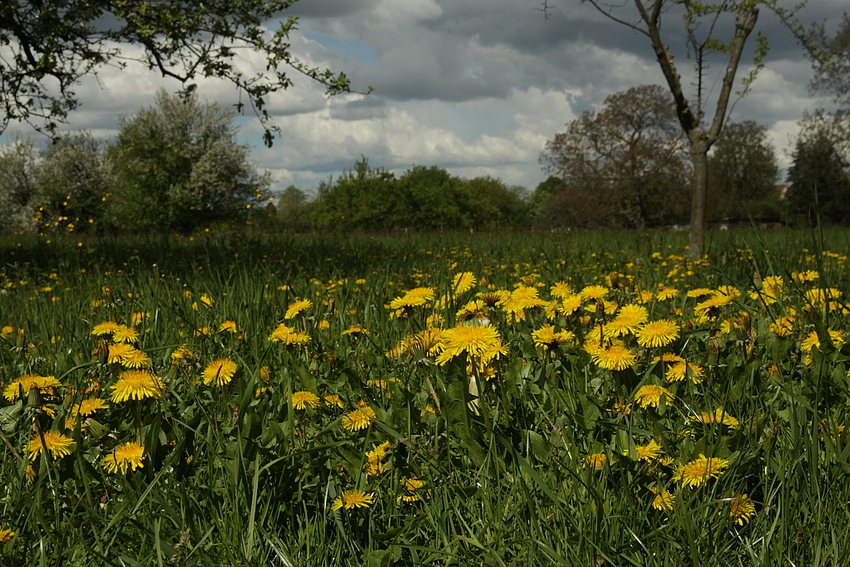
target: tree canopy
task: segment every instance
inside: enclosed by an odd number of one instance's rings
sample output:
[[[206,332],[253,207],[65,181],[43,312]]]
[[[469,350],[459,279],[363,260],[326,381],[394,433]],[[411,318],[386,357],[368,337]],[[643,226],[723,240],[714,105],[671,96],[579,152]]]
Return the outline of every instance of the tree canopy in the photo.
[[[796,140],[792,165],[788,173],[789,188],[788,195],[789,207],[799,220],[814,223],[821,221],[827,224],[847,224],[850,219],[850,118],[846,115],[832,115],[822,112],[817,112],[802,123],[802,129]]]
[[[245,218],[252,208],[263,201],[271,182],[269,176],[258,174],[248,159],[247,146],[236,143],[232,111],[213,103],[201,103],[195,93],[183,99],[160,90],[154,106],[141,109],[136,115],[121,120],[119,134],[108,150],[108,158],[113,167],[115,178],[111,220],[117,228],[136,230],[170,230],[186,232],[217,221],[233,221]]]
[[[563,180],[564,189],[548,203],[559,210],[555,215],[565,226],[587,226],[613,224],[629,227],[641,227],[680,222],[683,211],[676,207],[688,193],[688,175],[691,169],[682,132],[678,125],[671,95],[658,85],[644,85],[611,95],[605,99],[599,112],[586,112],[579,118],[569,123],[565,132],[557,134],[547,145],[539,158],[546,172]],[[545,215],[553,218],[552,210]]]
[[[836,100],[846,105],[850,105],[850,14],[845,12],[834,35],[827,34],[824,24],[820,23],[813,24],[811,31],[812,42],[817,48],[817,56],[812,58],[815,73],[812,82],[812,89],[834,95]]]
[[[336,179],[330,179],[319,186],[317,199],[313,204],[312,217],[315,227],[323,230],[360,231],[411,230],[453,230],[464,229],[487,230],[510,227],[524,227],[528,225],[527,206],[517,190],[509,188],[500,180],[485,176],[467,180],[461,179],[436,166],[414,166],[397,178],[392,172],[370,167],[364,156],[349,170]]]
[[[728,122],[708,159],[709,185],[712,197],[708,210],[709,214],[716,218],[728,217],[745,218],[749,215],[761,218],[776,213],[778,195],[776,189],[776,184],[779,178],[779,166],[774,146],[767,140],[767,128],[750,120],[739,122]]]
[[[248,103],[265,125],[264,141],[271,145],[274,128],[269,126],[265,102],[268,95],[293,84],[289,72],[300,73],[324,84],[329,94],[347,91],[349,83],[345,75],[308,66],[291,53],[288,37],[298,21],[292,17],[282,20],[273,32],[264,25],[292,5],[294,1],[243,0],[183,1],[154,2],[139,0],[66,0],[59,2],[4,0],[0,8],[0,132],[13,120],[28,123],[38,130],[52,133],[80,103],[74,90],[83,77],[109,65],[124,67],[130,60],[123,47],[130,44],[143,47],[144,52],[136,61],[166,77],[175,78],[181,85],[180,92],[185,95],[194,91],[197,78],[214,77],[230,81],[247,97]],[[254,75],[243,74],[236,65],[237,54],[246,48],[262,53],[266,62],[266,69]]]

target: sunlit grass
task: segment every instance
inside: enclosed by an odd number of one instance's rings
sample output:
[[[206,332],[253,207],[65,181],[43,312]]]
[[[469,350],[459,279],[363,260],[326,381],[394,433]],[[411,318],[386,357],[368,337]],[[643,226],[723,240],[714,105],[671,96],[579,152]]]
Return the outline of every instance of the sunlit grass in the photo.
[[[712,234],[708,258],[689,262],[681,233],[592,233],[500,236],[484,235],[297,237],[249,233],[96,240],[3,239],[0,243],[0,325],[2,468],[0,559],[11,565],[729,565],[838,565],[850,552],[850,444],[848,440],[847,233],[784,232]]]

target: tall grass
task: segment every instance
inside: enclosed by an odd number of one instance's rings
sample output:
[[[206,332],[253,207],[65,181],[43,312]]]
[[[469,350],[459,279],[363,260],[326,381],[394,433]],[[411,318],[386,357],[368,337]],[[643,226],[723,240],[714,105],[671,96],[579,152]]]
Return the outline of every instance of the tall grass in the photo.
[[[848,232],[713,233],[705,260],[687,261],[684,235],[672,233],[572,233],[549,235],[286,236],[255,233],[75,240],[3,239],[0,305],[2,388],[0,423],[4,447],[0,501],[0,534],[0,560],[9,565],[605,565],[628,566],[845,565],[850,559],[850,444],[848,440],[848,366],[846,285]],[[510,316],[500,303],[471,320],[497,329],[505,352],[484,366],[462,354],[438,365],[435,352],[414,340],[398,351],[400,342],[430,327],[452,328],[463,321],[458,311],[480,292],[534,287],[541,298],[563,304],[550,287],[564,281],[576,292],[600,284],[608,295],[600,301],[585,295],[575,314],[540,305]],[[620,337],[637,362],[619,371],[595,364],[589,337],[625,304],[643,304],[652,319],[676,320],[680,336],[665,348],[642,348],[630,333]],[[135,328],[149,367],[165,384],[161,396],[139,401],[110,401],[123,364],[108,360],[110,337],[91,334],[105,320]],[[115,474],[102,465],[116,447],[134,439],[145,445],[141,468]],[[721,473],[689,487],[675,475],[701,455],[729,461]],[[29,443],[55,430],[75,441],[70,455],[30,454]],[[703,379],[665,380],[672,363],[655,359],[663,352],[679,355],[700,369]],[[231,381],[218,387],[202,381],[207,364],[225,358],[239,366]],[[390,301],[419,286],[437,289],[431,302],[404,310],[389,309]],[[537,344],[532,334],[548,322],[576,337],[554,349]],[[646,384],[664,385],[673,396],[653,407],[640,407],[634,396]],[[26,375],[55,376],[62,388],[15,390],[12,381]],[[307,344],[285,344],[268,340],[279,323],[310,334]],[[334,509],[334,501],[350,490],[361,490],[372,499],[365,507]],[[98,396],[110,407],[71,421],[74,405]],[[363,429],[347,429],[347,417],[367,405],[376,414]],[[734,298],[701,318],[694,307],[717,294]],[[476,275],[476,287],[456,294],[452,278],[463,271]],[[654,439],[668,459],[641,459],[638,450]],[[390,445],[377,470],[370,470],[368,454],[385,441]],[[319,403],[293,406],[295,392],[313,392]],[[287,308],[300,298],[313,305],[286,320]],[[659,285],[679,289],[678,297],[658,298]],[[673,497],[669,506],[652,506],[664,489]],[[698,416],[719,409],[719,419],[702,423]],[[172,356],[184,344],[192,355]],[[788,333],[775,325],[788,316]],[[753,514],[733,514],[747,504]],[[323,398],[337,394],[341,407]],[[689,298],[687,290],[711,289]]]

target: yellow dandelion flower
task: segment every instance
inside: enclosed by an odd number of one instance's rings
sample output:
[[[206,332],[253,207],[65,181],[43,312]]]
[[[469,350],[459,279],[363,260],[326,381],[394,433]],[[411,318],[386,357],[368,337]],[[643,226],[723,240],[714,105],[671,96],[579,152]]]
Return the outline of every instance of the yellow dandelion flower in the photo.
[[[560,310],[566,317],[578,311],[581,307],[583,303],[583,298],[579,293],[561,298]]]
[[[428,287],[419,287],[407,291],[403,296],[393,299],[389,304],[390,309],[398,310],[402,310],[424,305],[435,298],[435,289]]]
[[[91,334],[96,336],[107,335],[111,335],[119,328],[119,324],[115,322],[111,321],[104,321],[94,326]]]
[[[655,296],[658,301],[664,301],[678,297],[680,295],[680,291],[675,288],[661,285],[658,289]]]
[[[716,294],[697,304],[694,308],[694,312],[698,317],[706,319],[717,318],[720,314],[723,307],[730,305],[733,301],[732,297],[720,294]]]
[[[109,344],[108,347],[107,362],[113,364],[121,364],[123,358],[137,350],[137,349],[130,344],[121,342],[123,343]]]
[[[741,526],[745,525],[756,513],[754,503],[749,499],[747,494],[742,494],[733,492],[729,504],[729,520]]]
[[[794,317],[782,316],[773,321],[769,325],[769,331],[780,337],[786,338],[792,335],[794,327],[795,319]]]
[[[230,382],[238,369],[237,364],[227,358],[222,358],[210,362],[202,372],[203,381],[205,385],[212,385],[214,381],[216,386],[222,386]]]
[[[801,343],[800,348],[804,353],[811,353],[814,348],[821,349],[821,343],[816,331],[811,331]],[[846,343],[846,333],[842,330],[827,329],[827,332],[832,343],[838,350]]]
[[[647,323],[640,328],[636,334],[638,344],[644,347],[655,348],[666,346],[679,338],[680,328],[676,322],[669,320],[662,319]]]
[[[451,329],[443,330],[437,339],[437,343],[429,353],[438,355],[435,362],[439,365],[445,365],[453,358],[465,352],[471,358],[483,360],[485,353],[489,354],[488,360],[499,356],[504,348],[498,331],[492,326],[471,325],[467,326],[461,325]]]
[[[579,294],[583,299],[587,300],[591,300],[595,301],[603,299],[608,294],[610,290],[606,287],[601,285],[590,285],[583,288]]]
[[[559,348],[560,344],[571,341],[576,337],[571,331],[555,331],[554,327],[550,324],[545,324],[544,326],[536,330],[531,333],[535,346],[544,347],[551,350]]]
[[[629,304],[622,307],[616,317],[606,325],[606,331],[609,337],[617,337],[626,335],[636,333],[642,324],[645,323],[649,316],[647,309],[645,307],[635,304]]]
[[[799,283],[809,283],[819,278],[819,272],[812,270],[805,271],[799,272],[796,271],[791,273],[792,280]]]
[[[572,295],[573,295],[572,289],[568,282],[563,281],[559,281],[550,287],[550,293],[552,297],[559,299],[563,299]]]
[[[662,448],[655,439],[644,445],[639,445],[635,447],[636,458],[639,460],[652,461],[658,458],[663,452]],[[624,451],[624,455],[628,455],[629,450]]]
[[[143,400],[147,398],[161,397],[164,391],[164,387],[161,379],[148,370],[128,370],[119,374],[118,380],[111,387],[112,391],[110,397],[113,402],[123,402],[129,400]]]
[[[455,296],[465,293],[472,289],[476,284],[476,278],[472,272],[462,272],[454,275],[452,282],[452,288]]]
[[[132,324],[137,325],[148,318],[151,314],[147,312],[134,312],[131,317]]]
[[[492,307],[510,297],[510,292],[506,290],[497,290],[493,291],[480,292],[475,296],[487,305],[487,306]]]
[[[73,405],[71,411],[71,415],[76,416],[88,416],[93,414],[100,410],[105,409],[109,407],[106,401],[100,398],[90,398],[84,400],[78,404]]]
[[[31,461],[35,460],[45,447],[50,452],[53,459],[58,459],[68,455],[73,451],[75,443],[72,438],[66,436],[58,431],[52,430],[43,433],[43,443],[42,436],[37,433],[32,436],[28,444],[27,449],[28,454]]]
[[[374,503],[372,495],[360,490],[344,490],[341,495],[335,498],[331,507],[332,510],[338,510],[343,508],[349,510],[359,508],[366,508],[370,506]]]
[[[284,315],[284,319],[287,320],[294,318],[304,311],[313,307],[312,301],[304,299],[296,301],[289,305]]]
[[[476,299],[465,304],[461,309],[457,311],[456,316],[458,320],[466,322],[474,318],[477,319],[482,320],[487,318],[487,314],[484,310],[486,305],[484,301],[480,299]]]
[[[691,298],[698,298],[707,297],[715,295],[715,290],[708,288],[694,288],[696,289],[689,290],[686,295]]]
[[[52,396],[55,388],[61,388],[62,384],[53,376],[42,376],[31,374],[14,379],[4,390],[4,396],[9,402],[15,402],[22,391],[25,398],[32,389],[36,389],[43,395],[48,396]]]
[[[443,323],[444,323],[444,319],[442,315],[438,313],[433,313],[426,318],[426,327],[433,328],[442,327]]]
[[[238,327],[235,321],[231,320],[226,320],[219,325],[218,330],[220,332],[226,332],[234,334],[238,332]]]
[[[634,397],[634,401],[638,403],[641,407],[645,409],[650,406],[657,407],[661,401],[662,398],[666,398],[665,403],[668,403],[675,398],[668,390],[661,386],[649,384],[639,388]]]
[[[136,369],[145,368],[150,366],[150,359],[148,355],[142,351],[135,348],[130,348],[120,357],[119,362],[124,368]]]
[[[406,503],[411,503],[421,500],[418,491],[426,485],[423,481],[416,479],[403,479],[401,483],[407,492],[397,498],[398,501],[402,501]],[[425,492],[426,499],[430,494],[430,490]]]
[[[0,528],[0,543],[6,543],[10,541],[17,534],[10,529]]]
[[[344,407],[343,403],[339,395],[333,394],[328,394],[323,397],[326,406],[334,406],[340,408]]]
[[[308,391],[299,391],[292,394],[291,404],[294,409],[303,410],[309,405],[310,407],[315,408],[319,405],[320,399],[316,394]]]
[[[134,343],[139,341],[139,335],[135,328],[122,325],[118,325],[113,332],[112,337],[114,343]]]
[[[595,453],[585,457],[585,466],[595,469],[599,469],[603,468],[604,464],[608,459],[607,455],[600,453]]]
[[[399,358],[406,353],[410,359],[417,355],[427,353],[437,345],[439,338],[443,331],[440,329],[426,329],[413,335],[408,336],[401,341],[391,350],[385,355],[389,358]]]
[[[612,344],[611,346],[594,350],[592,357],[593,362],[601,368],[618,371],[634,366],[636,362],[635,356],[633,352],[625,346],[621,344]]]
[[[346,430],[353,431],[358,431],[367,428],[370,424],[372,420],[376,418],[376,414],[374,410],[367,405],[361,405],[359,409],[346,414],[342,419],[342,425]]]
[[[735,428],[739,426],[739,421],[735,418],[727,413],[722,409],[718,408],[712,412],[703,413],[698,416],[693,416],[689,418],[692,421],[699,422],[705,424],[712,424],[716,423],[728,426],[728,427]]]
[[[694,363],[683,361],[677,361],[669,366],[665,373],[665,380],[670,383],[684,380],[686,377],[690,379],[692,383],[697,384],[701,383],[704,377],[704,371],[701,367]]]
[[[128,469],[135,471],[138,468],[143,468],[144,450],[144,446],[137,442],[128,442],[118,446],[108,455],[102,461],[102,467],[110,473],[117,473],[126,474]]]
[[[675,501],[675,495],[664,489],[661,493],[657,493],[657,489],[653,487],[651,491],[656,494],[652,503],[652,507],[659,511],[671,510]]]
[[[701,453],[697,459],[679,467],[674,476],[674,480],[681,481],[684,487],[692,486],[697,487],[710,479],[719,477],[729,465],[729,460],[720,458],[708,458]]]
[[[282,323],[280,323],[268,338],[269,341],[282,343],[288,345],[303,345],[310,341],[311,339],[310,335],[302,331],[289,327]]]
[[[172,363],[175,364],[182,360],[190,360],[194,359],[194,355],[187,345],[183,344],[173,351],[171,354]]]
[[[341,334],[342,336],[348,335],[354,337],[356,337],[362,334],[371,334],[366,328],[356,325],[348,328],[342,331]]]

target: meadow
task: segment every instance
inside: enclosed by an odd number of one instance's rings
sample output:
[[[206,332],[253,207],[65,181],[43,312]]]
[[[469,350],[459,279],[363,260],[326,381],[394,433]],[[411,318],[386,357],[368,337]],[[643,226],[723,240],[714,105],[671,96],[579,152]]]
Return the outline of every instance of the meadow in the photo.
[[[850,347],[847,343],[850,232],[781,230],[710,233],[705,259],[688,260],[683,232],[572,232],[548,235],[447,234],[398,236],[265,234],[239,231],[142,238],[0,237],[0,437],[4,452],[0,468],[0,561],[3,565],[48,566],[556,565],[561,566],[821,566],[850,564]]]

